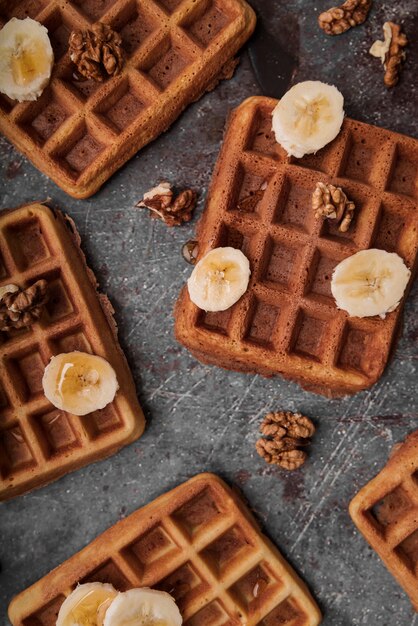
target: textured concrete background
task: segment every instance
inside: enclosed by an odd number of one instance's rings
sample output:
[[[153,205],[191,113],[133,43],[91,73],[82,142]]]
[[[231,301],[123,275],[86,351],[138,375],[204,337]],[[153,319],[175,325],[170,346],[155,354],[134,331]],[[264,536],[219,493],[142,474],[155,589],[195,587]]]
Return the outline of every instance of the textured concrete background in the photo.
[[[172,310],[178,291],[191,271],[180,256],[181,244],[192,236],[196,219],[202,210],[211,173],[219,149],[226,115],[247,96],[260,93],[245,52],[235,77],[189,108],[170,130],[128,163],[94,198],[75,202],[37,171],[4,140],[0,140],[0,166],[1,208],[49,197],[76,220],[90,264],[115,306],[121,341],[133,370],[149,425],[144,436],[111,459],[78,471],[43,489],[0,506],[0,623],[7,624],[6,609],[11,597],[77,551],[119,519],[192,475],[205,470],[216,472],[243,490],[267,533],[309,584],[324,611],[324,626],[379,625],[418,626],[408,600],[349,520],[347,504],[356,491],[384,465],[392,445],[417,426],[418,290],[415,286],[406,307],[404,331],[386,375],[371,390],[343,400],[330,401],[303,391],[288,382],[226,372],[198,364],[173,339]],[[315,78],[335,83],[345,94],[347,115],[418,137],[416,72],[417,68],[418,0],[376,1],[367,24],[337,38],[327,38],[316,26],[316,15],[331,4],[326,0],[261,0],[257,2],[272,30],[300,60],[296,80]],[[281,408],[301,411],[315,419],[318,425],[308,464],[291,475],[268,466],[255,454],[258,423],[266,411]],[[191,184],[201,191],[200,203],[194,223],[172,230],[132,207],[144,191],[163,178],[179,185]],[[381,24],[390,17],[402,21],[413,42],[400,86],[389,93],[384,90],[379,62],[366,54],[372,40],[381,34]]]

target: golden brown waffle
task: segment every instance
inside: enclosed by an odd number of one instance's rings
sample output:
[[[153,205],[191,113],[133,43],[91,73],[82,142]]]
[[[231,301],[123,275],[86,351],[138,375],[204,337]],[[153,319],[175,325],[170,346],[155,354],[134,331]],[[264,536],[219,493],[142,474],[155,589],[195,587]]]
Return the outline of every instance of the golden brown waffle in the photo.
[[[222,69],[249,37],[255,27],[255,14],[244,0],[57,0],[0,0],[0,28],[9,18],[30,16],[45,25],[48,29],[55,56],[53,75],[48,87],[36,102],[19,104],[0,94],[0,131],[40,169],[72,196],[84,198],[94,194],[108,178],[141,148],[167,129],[187,106],[216,84],[216,79],[222,76]],[[74,29],[86,29],[99,20],[109,25],[122,36],[126,59],[122,74],[104,83],[75,79],[74,67],[67,52],[69,34]]]
[[[184,626],[272,626],[280,624],[284,626],[314,626],[321,622],[321,614],[305,585],[267,538],[261,534],[250,512],[237,496],[221,479],[211,474],[200,474],[144,507],[109,529],[78,553],[15,598],[9,608],[10,621],[15,626],[55,626],[56,617],[62,603],[78,583],[98,581],[112,583],[117,590],[125,590],[133,587],[148,586],[170,592],[176,599],[184,619]]]
[[[402,313],[405,296],[399,308],[384,319],[376,318],[349,318],[345,312],[337,310],[330,287],[333,270],[340,261],[360,250],[372,247],[398,252],[414,274],[418,263],[418,140],[347,119],[339,136],[330,144],[316,154],[299,159],[289,158],[275,141],[271,128],[271,112],[278,101],[255,96],[247,100],[232,113],[211,186],[206,209],[197,230],[200,258],[213,248],[220,246],[239,247],[250,260],[252,273],[248,290],[238,303],[225,312],[205,313],[190,301],[186,286],[182,292],[176,306],[175,336],[200,360],[226,368],[269,375],[279,374],[298,382],[305,388],[327,395],[335,396],[354,393],[375,383],[383,372],[393,346]],[[318,181],[329,182],[341,187],[356,204],[354,223],[347,233],[341,233],[333,222],[315,218],[311,205],[312,194]]]
[[[371,546],[379,555],[389,570],[408,594],[416,611],[418,611],[418,430],[409,435],[404,443],[396,447],[385,468],[357,494],[350,504],[350,514],[354,522]]]
[[[34,204],[10,211],[0,213],[0,284],[15,284],[26,287],[41,279],[47,279],[49,300],[40,319],[29,328],[0,334],[0,500],[9,498],[43,485],[73,470],[114,453],[121,447],[139,437],[144,429],[144,417],[136,397],[135,386],[123,353],[118,343],[112,307],[106,297],[97,293],[94,275],[87,267],[84,256],[79,247],[79,238],[73,222],[59,213],[39,204]],[[103,409],[82,417],[77,417],[55,409],[43,395],[42,380],[44,368],[52,355],[74,350],[94,353],[107,359],[115,370],[120,387],[113,402]]]

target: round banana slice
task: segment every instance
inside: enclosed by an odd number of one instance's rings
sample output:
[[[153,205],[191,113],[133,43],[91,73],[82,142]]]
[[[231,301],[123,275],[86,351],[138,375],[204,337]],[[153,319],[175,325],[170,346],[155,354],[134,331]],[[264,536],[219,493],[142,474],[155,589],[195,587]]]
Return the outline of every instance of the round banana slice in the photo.
[[[20,102],[35,100],[39,97],[50,79],[54,56],[47,29],[37,21],[28,17],[24,19],[11,18],[0,31],[0,91],[12,99]]]
[[[246,291],[251,273],[248,259],[240,250],[229,247],[219,247],[208,252],[196,265],[188,281],[188,289],[191,301],[204,311],[222,311],[227,309],[237,302]]]
[[[76,351],[57,355],[51,358],[50,362],[45,369],[42,381],[45,396],[54,406],[75,415],[81,416],[103,408],[113,400],[119,387],[114,369],[104,358],[94,355]]]
[[[111,603],[105,614],[103,626],[181,626],[183,621],[179,610],[172,596],[165,592],[154,590],[147,588],[137,588],[119,594]]]
[[[281,99],[273,111],[272,126],[277,142],[287,151],[288,155],[300,158],[307,154],[315,153],[335,138],[340,131],[344,116],[344,100],[342,95],[336,87],[317,81],[306,81],[297,84],[288,91]]]
[[[411,274],[401,257],[397,254],[378,249],[371,249],[361,251],[347,258],[337,265],[333,273],[331,284],[331,290],[336,302],[337,307],[348,312],[349,316],[358,317],[379,316],[384,319],[386,314],[396,309],[403,296]]]
[[[96,582],[80,585],[69,595],[61,606],[56,622],[56,626],[98,626],[102,619],[103,609],[109,606],[118,593],[111,584],[107,584]]]

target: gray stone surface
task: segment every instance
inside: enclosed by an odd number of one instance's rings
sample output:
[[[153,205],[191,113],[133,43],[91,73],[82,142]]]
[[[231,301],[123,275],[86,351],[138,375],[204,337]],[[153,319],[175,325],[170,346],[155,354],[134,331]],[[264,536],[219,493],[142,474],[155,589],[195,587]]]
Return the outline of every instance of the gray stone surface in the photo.
[[[121,340],[131,365],[149,425],[143,437],[112,458],[75,472],[47,487],[0,506],[0,623],[7,624],[6,607],[12,596],[55,567],[119,519],[189,477],[204,470],[215,472],[242,489],[268,534],[311,587],[324,612],[324,626],[379,625],[418,625],[409,601],[349,520],[347,505],[356,491],[384,465],[392,445],[417,426],[418,288],[414,288],[406,306],[404,330],[393,359],[384,377],[369,391],[341,400],[329,401],[282,380],[235,374],[199,364],[174,341],[172,311],[177,293],[191,270],[180,258],[181,244],[192,236],[195,222],[174,230],[148,218],[147,213],[132,207],[149,185],[167,178],[180,186],[190,184],[202,191],[198,212],[200,216],[228,112],[246,97],[260,92],[245,53],[235,77],[190,107],[168,132],[134,158],[91,200],[74,201],[48,180],[4,140],[0,140],[0,202],[2,208],[49,197],[74,218],[82,236],[84,248],[104,290],[115,305]],[[333,3],[326,0],[259,0],[258,5],[283,44],[299,56],[299,69],[294,79],[318,78],[336,84],[345,94],[347,115],[418,137],[416,72],[417,64],[418,0],[377,1],[366,25],[337,38],[327,38],[316,26],[316,15]],[[281,407],[303,411],[319,424],[308,463],[299,471],[289,475],[266,465],[254,451],[259,421],[265,412]],[[407,33],[415,38],[400,87],[389,93],[384,90],[379,62],[366,55],[370,43],[381,34],[381,24],[390,17],[403,20]]]

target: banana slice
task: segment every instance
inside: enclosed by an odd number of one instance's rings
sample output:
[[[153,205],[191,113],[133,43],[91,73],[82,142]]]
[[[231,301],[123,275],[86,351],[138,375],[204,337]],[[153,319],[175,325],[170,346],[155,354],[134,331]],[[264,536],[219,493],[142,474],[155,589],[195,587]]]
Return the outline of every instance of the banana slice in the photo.
[[[190,298],[194,304],[206,311],[222,311],[227,309],[237,302],[246,291],[251,273],[248,259],[240,250],[229,247],[219,247],[208,252],[196,265],[188,281],[188,287]]]
[[[361,251],[347,258],[337,265],[333,273],[331,284],[331,290],[338,308],[345,310],[352,317],[365,317],[378,315],[384,319],[386,314],[396,309],[402,298],[409,280],[411,273],[400,256],[395,253],[389,253],[383,250],[375,249]]]
[[[118,593],[111,584],[105,584],[97,582],[81,584],[69,595],[61,606],[56,622],[56,626],[98,626],[103,618],[103,609],[109,606]]]
[[[105,614],[103,626],[181,626],[183,621],[178,608],[173,598],[167,593],[147,588],[138,588],[121,593],[113,600]]]
[[[315,153],[335,138],[340,131],[344,116],[344,100],[342,95],[336,87],[317,81],[307,81],[296,84],[284,95],[273,111],[272,126],[277,142],[287,151],[288,155],[300,158],[307,154]]]
[[[75,415],[81,416],[103,408],[113,400],[119,387],[115,371],[107,361],[101,357],[86,353],[76,351],[52,357],[44,372],[42,382],[45,395],[54,406]]]
[[[39,97],[50,79],[54,56],[47,29],[37,21],[28,17],[22,20],[13,17],[0,31],[0,91],[12,99],[20,102],[35,100]]]

